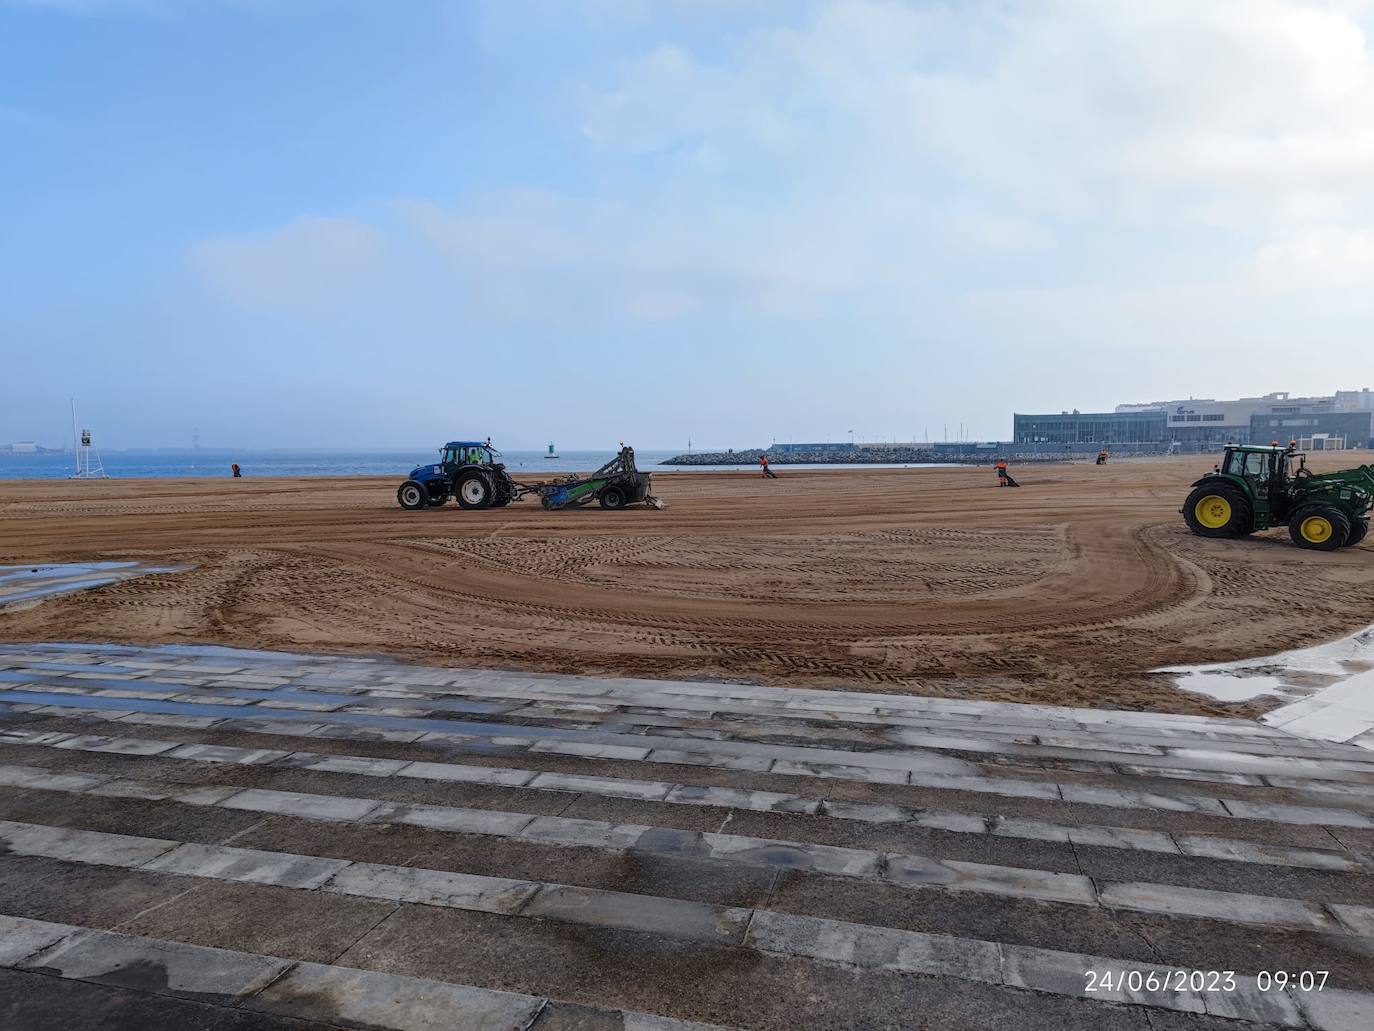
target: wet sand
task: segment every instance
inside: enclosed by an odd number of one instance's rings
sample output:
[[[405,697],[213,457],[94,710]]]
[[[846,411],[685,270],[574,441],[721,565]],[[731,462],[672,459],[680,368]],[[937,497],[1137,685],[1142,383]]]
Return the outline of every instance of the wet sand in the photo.
[[[1299,551],[1281,529],[1236,542],[1202,540],[1187,533],[1177,512],[1190,482],[1210,467],[1211,459],[1195,457],[1014,468],[1023,488],[998,490],[991,469],[778,471],[777,481],[746,473],[655,473],[655,492],[672,506],[667,511],[582,509],[550,514],[531,502],[477,513],[446,507],[405,513],[394,502],[399,479],[0,481],[0,563],[119,560],[195,565],[188,571],[113,584],[0,616],[0,639],[223,643],[249,647],[381,653],[439,663],[610,675],[731,680],[1062,704],[1251,716],[1274,704],[1268,697],[1231,705],[1177,690],[1147,669],[1163,665],[1241,659],[1330,640],[1374,623],[1374,537],[1357,548],[1329,554]],[[1346,467],[1367,454],[1316,456],[1315,469]]]

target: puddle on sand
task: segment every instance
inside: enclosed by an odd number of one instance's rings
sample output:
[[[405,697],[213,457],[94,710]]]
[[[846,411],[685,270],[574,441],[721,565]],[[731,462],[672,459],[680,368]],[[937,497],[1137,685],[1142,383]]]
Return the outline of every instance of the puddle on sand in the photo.
[[[83,563],[56,563],[25,565],[0,565],[0,610],[37,603],[54,596],[107,585],[151,574],[178,572],[190,567],[184,566],[162,566],[134,561],[108,561]]]
[[[1267,694],[1289,701],[1300,699],[1374,669],[1374,626],[1347,637],[1316,646],[1227,663],[1158,668],[1150,672],[1172,675],[1176,687],[1229,702],[1245,701]]]

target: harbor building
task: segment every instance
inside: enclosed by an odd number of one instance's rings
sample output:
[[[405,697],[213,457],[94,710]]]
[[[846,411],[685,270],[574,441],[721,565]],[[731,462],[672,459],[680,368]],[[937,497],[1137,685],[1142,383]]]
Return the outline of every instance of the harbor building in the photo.
[[[1056,414],[1014,415],[1014,442],[1018,444],[1042,445],[1049,444],[1070,445],[1074,444],[1161,443],[1165,440],[1166,418],[1162,412],[1155,411],[1098,413],[1084,413],[1074,410]]]
[[[1374,447],[1374,393],[1367,388],[1314,397],[1294,397],[1288,392],[1274,392],[1263,396],[1230,400],[1194,399],[1118,404],[1112,413],[1084,413],[1076,410],[1050,414],[1014,414],[1014,443],[1039,446],[1126,443],[1207,448],[1229,443],[1268,443],[1272,440],[1324,438],[1343,441],[1346,447]]]

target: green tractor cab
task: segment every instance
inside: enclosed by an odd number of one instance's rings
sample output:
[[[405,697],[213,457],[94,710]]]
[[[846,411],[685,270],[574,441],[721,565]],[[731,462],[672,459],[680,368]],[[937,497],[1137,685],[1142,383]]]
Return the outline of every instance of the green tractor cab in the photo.
[[[1194,483],[1181,512],[1191,531],[1203,537],[1234,538],[1287,523],[1293,542],[1302,548],[1329,551],[1358,544],[1367,534],[1374,501],[1374,464],[1333,473],[1313,474],[1305,465],[1306,456],[1287,446],[1228,445],[1215,471]]]

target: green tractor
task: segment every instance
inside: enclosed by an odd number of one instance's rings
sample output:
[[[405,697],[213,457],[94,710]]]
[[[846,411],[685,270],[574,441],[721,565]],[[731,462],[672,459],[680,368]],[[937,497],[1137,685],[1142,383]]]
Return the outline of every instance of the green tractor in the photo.
[[[1223,461],[1208,475],[1197,481],[1180,511],[1193,533],[1211,538],[1234,538],[1287,523],[1293,542],[1302,548],[1329,551],[1358,544],[1368,532],[1374,499],[1374,464],[1333,473],[1315,474],[1305,466],[1305,455],[1297,454],[1292,447],[1252,445],[1226,445]]]

